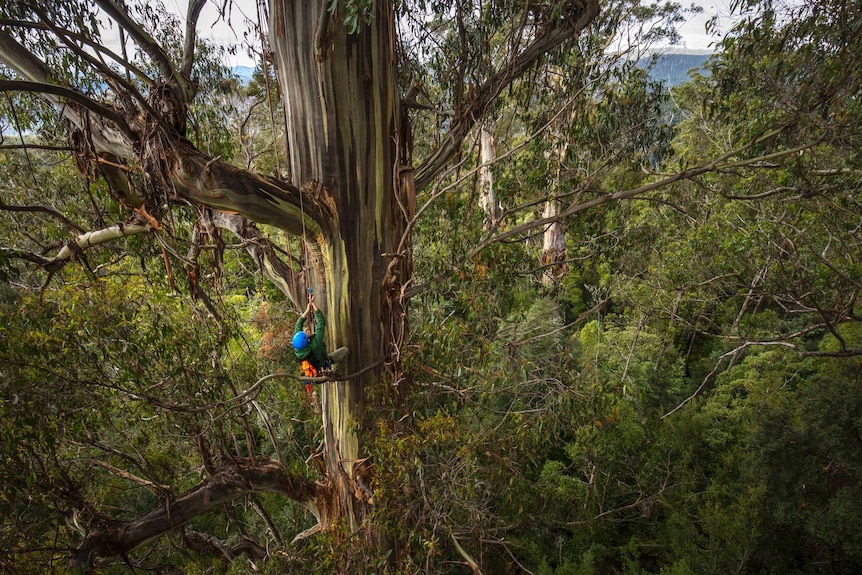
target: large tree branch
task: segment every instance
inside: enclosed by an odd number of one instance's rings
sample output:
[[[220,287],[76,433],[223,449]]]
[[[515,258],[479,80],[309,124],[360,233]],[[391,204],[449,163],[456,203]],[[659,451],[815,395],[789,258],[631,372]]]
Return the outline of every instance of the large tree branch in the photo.
[[[187,200],[216,209],[240,214],[259,223],[272,225],[296,235],[304,235],[315,244],[322,245],[324,238],[322,223],[332,220],[336,210],[328,196],[312,186],[306,191],[274,178],[254,174],[237,168],[228,163],[207,157],[187,143],[180,142],[165,152],[172,152],[169,164],[174,168],[166,175],[180,196]],[[42,82],[0,80],[0,90],[25,90],[58,96],[77,103],[116,125],[127,139],[111,137],[105,126],[93,132],[104,137],[92,139],[98,153],[108,152],[112,157],[129,157],[131,150],[127,144],[137,139],[120,114],[70,89]],[[140,196],[133,197],[127,182],[114,181],[108,178],[113,190],[133,200],[128,203],[133,206],[140,204]],[[65,114],[81,126],[84,118],[66,107]],[[24,48],[9,38],[14,54],[29,55]],[[26,258],[48,266],[57,258]],[[47,71],[41,69],[27,77],[46,78]],[[41,66],[41,61],[24,58],[26,65]],[[282,268],[272,273],[270,277],[284,276]],[[3,33],[0,31],[0,56],[3,52]],[[298,198],[305,192],[304,203]],[[278,287],[286,287],[281,280]],[[273,262],[265,258],[264,263]]]
[[[577,16],[568,18],[554,26],[549,27],[528,46],[510,61],[501,66],[492,76],[475,91],[472,98],[454,120],[449,132],[438,146],[416,171],[415,184],[417,192],[427,186],[439,172],[461,148],[464,139],[476,122],[484,118],[494,101],[504,89],[538,61],[541,57],[577,35],[584,29],[598,16],[600,8],[598,0],[584,0]]]
[[[21,258],[36,263],[48,271],[56,271],[75,258],[77,253],[81,250],[110,242],[123,237],[149,232],[153,229],[148,223],[121,223],[106,228],[85,233],[64,245],[55,256],[50,257],[11,248],[0,248],[7,256]]]
[[[180,196],[194,203],[230,213],[238,213],[260,224],[271,225],[295,235],[305,235],[309,240],[321,244],[324,240],[324,225],[337,218],[337,210],[330,196],[311,186],[302,190],[291,184],[271,177],[255,174],[232,165],[217,158],[209,158],[191,146],[178,143],[174,148],[176,155],[170,160],[173,164],[168,173],[171,182]]]
[[[186,141],[180,140],[161,150],[168,169],[164,175],[169,187],[183,199],[219,210],[238,213],[256,222],[275,226],[296,235],[302,235],[316,246],[323,246],[325,226],[335,219],[336,209],[330,196],[318,187],[310,186],[303,190],[273,178],[258,176],[202,154]],[[28,81],[0,80],[0,90],[25,90],[42,94],[60,110],[66,118],[85,131],[97,154],[129,159],[135,158],[134,144],[139,140],[119,111],[94,101],[71,89],[54,84],[46,65],[7,33],[0,29],[0,59]],[[134,23],[113,0],[99,0],[99,4],[129,32],[133,33]],[[140,203],[140,197],[131,198],[127,183],[115,178],[111,188],[128,198],[132,206]],[[170,63],[165,55],[157,50],[148,54],[159,63],[163,73],[167,73]],[[139,43],[153,43],[151,47],[158,48],[142,29],[134,35]],[[193,16],[200,2],[189,8]],[[63,102],[74,102],[76,106],[64,105]],[[81,107],[94,113],[88,115]],[[304,194],[304,202],[300,201],[300,194]]]
[[[114,122],[130,139],[135,140],[135,136],[122,116],[115,110],[99,103],[74,90],[61,86],[39,82],[6,80],[0,80],[0,91],[23,91],[54,95],[76,103],[89,110]]]
[[[136,142],[138,139],[125,120],[117,111],[94,101],[80,93],[66,87],[38,82],[24,81],[0,80],[0,91],[23,91],[58,96],[62,99],[74,102],[103,118],[110,120],[125,137],[131,142]]]
[[[34,82],[49,83],[51,75],[50,71],[46,65],[3,29],[0,29],[0,61],[27,80]]]
[[[206,0],[191,0],[188,4],[184,44],[181,67],[181,74],[186,77],[190,78],[194,59],[194,52],[196,36],[196,27],[201,11],[206,4]]]
[[[256,460],[245,460],[222,467],[202,483],[137,520],[119,527],[93,533],[86,538],[76,554],[75,561],[78,567],[88,568],[93,566],[96,558],[126,555],[138,547],[155,538],[222,504],[252,493],[267,492],[280,494],[302,503],[313,504],[318,494],[319,486],[301,476],[291,473],[282,465],[273,461],[259,458]]]

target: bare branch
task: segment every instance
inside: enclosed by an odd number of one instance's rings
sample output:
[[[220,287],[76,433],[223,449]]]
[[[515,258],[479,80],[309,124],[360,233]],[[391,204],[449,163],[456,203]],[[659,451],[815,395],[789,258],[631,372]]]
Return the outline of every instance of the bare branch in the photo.
[[[181,67],[181,74],[187,78],[191,78],[191,72],[194,60],[194,54],[196,35],[196,27],[202,8],[206,5],[206,0],[193,0],[188,3],[188,7],[186,19],[186,27],[184,44]]]
[[[464,558],[467,564],[476,575],[482,575],[482,571],[480,566],[478,562],[462,547],[457,539],[450,530],[450,536],[454,544],[456,549],[460,555]]]
[[[1,199],[0,202],[0,210],[15,212],[42,213],[46,214],[58,220],[71,229],[79,233],[84,233],[85,230],[70,220],[61,213],[51,208],[43,206],[26,206],[5,204]]]
[[[171,500],[166,501],[163,507],[157,508],[140,519],[118,527],[96,532],[86,538],[77,552],[74,560],[78,568],[91,568],[98,557],[126,555],[147,542],[185,524],[190,520],[222,504],[252,493],[265,492],[276,493],[305,504],[313,504],[320,490],[317,485],[301,476],[290,472],[282,464],[263,458],[255,460],[244,460],[224,466],[199,485]]]
[[[803,189],[796,187],[780,186],[760,193],[747,195],[741,195],[721,193],[721,196],[730,200],[756,200],[780,194],[793,192],[798,193],[804,193]]]
[[[131,223],[125,224],[121,223],[106,228],[85,233],[64,245],[54,257],[48,257],[12,248],[2,248],[3,252],[13,257],[23,258],[38,264],[49,271],[55,271],[61,268],[67,263],[76,257],[77,252],[81,250],[110,242],[123,237],[145,233],[153,231],[149,224]]]
[[[103,461],[91,458],[86,460],[88,462],[102,467],[120,477],[134,482],[146,487],[154,487],[164,491],[170,490],[170,486],[157,484],[153,482],[135,475],[127,471],[123,470]]]
[[[248,555],[250,560],[255,560],[260,561],[266,558],[267,554],[266,549],[256,542],[245,536],[241,538],[240,542],[232,546],[212,535],[189,530],[183,534],[183,539],[190,548],[200,552],[215,552],[225,561],[229,563],[244,553]]]

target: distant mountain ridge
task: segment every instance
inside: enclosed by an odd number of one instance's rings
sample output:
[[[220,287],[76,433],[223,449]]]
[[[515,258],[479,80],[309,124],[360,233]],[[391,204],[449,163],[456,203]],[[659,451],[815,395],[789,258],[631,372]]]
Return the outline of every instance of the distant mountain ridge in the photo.
[[[237,76],[240,80],[243,85],[247,85],[252,79],[255,68],[248,66],[236,66],[232,68],[233,74]]]
[[[689,71],[695,68],[701,68],[706,61],[713,53],[712,51],[679,49],[660,53],[653,67],[650,71],[650,76],[653,80],[662,82],[669,88],[689,81]],[[248,84],[252,79],[254,68],[249,66],[237,66],[231,69],[243,84]],[[645,57],[638,60],[638,65],[644,68],[648,65],[650,57]]]
[[[656,54],[656,60],[650,71],[650,76],[653,80],[664,83],[668,87],[680,85],[690,80],[689,72],[695,68],[702,68],[704,64],[714,52],[706,50],[692,50],[680,49]],[[648,55],[637,62],[640,67],[646,68],[651,61]]]

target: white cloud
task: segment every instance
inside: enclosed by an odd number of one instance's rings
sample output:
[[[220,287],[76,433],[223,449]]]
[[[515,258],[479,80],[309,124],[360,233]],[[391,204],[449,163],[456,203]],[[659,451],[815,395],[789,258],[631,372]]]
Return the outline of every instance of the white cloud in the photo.
[[[727,0],[694,0],[689,3],[681,2],[684,6],[693,5],[702,7],[703,11],[699,14],[691,15],[681,27],[680,32],[683,38],[685,48],[694,49],[714,49],[716,43],[720,41],[733,23]],[[717,16],[717,33],[708,33],[706,29],[707,22],[712,18]]]

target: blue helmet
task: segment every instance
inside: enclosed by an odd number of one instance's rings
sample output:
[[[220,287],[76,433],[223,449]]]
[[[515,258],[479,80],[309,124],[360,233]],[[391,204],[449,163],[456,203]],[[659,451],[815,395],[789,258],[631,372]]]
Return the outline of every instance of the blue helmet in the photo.
[[[292,341],[292,344],[295,349],[304,349],[309,343],[309,337],[304,331],[300,331],[294,334]]]

